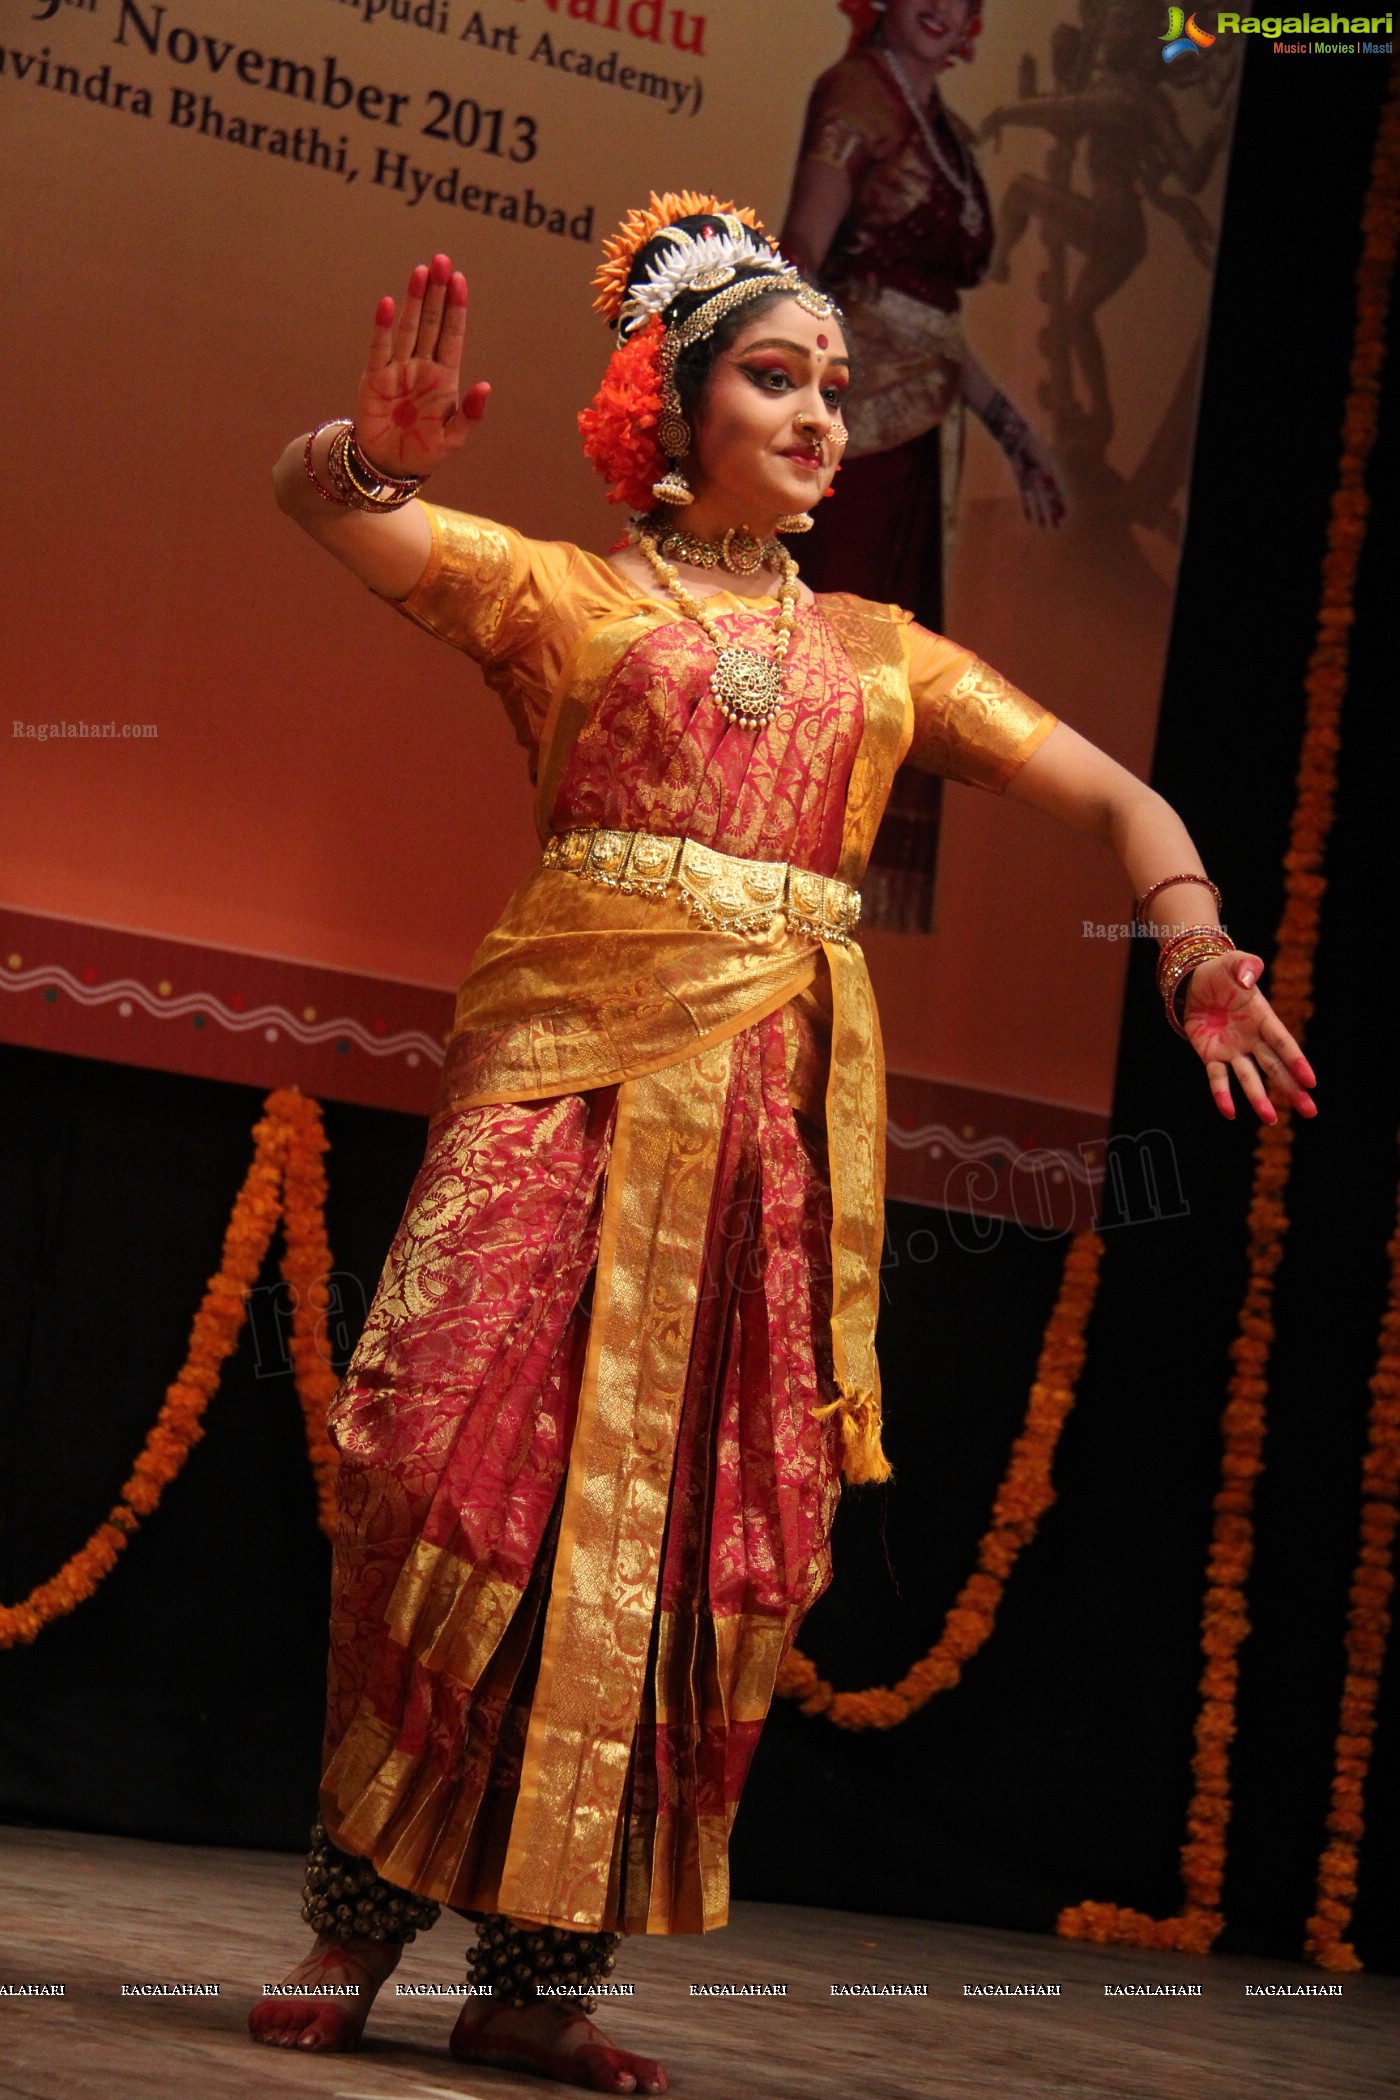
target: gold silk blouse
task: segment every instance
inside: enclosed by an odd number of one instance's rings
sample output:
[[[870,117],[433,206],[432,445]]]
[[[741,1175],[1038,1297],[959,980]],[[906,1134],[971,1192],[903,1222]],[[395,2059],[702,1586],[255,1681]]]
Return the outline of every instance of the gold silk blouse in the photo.
[[[533,541],[510,527],[425,503],[433,535],[428,563],[413,590],[394,605],[405,617],[474,658],[504,707],[528,758],[531,781],[557,787],[568,752],[554,747],[558,735],[575,736],[580,724],[563,704],[579,643],[613,637],[607,653],[619,655],[635,641],[639,622],[684,621],[678,609],[641,592],[603,559],[570,543]],[[841,596],[820,599],[823,609],[860,607],[872,629],[888,628],[902,648],[908,731],[895,761],[999,793],[1054,727],[1057,718],[964,648],[920,626],[904,610]],[[550,808],[536,807],[542,840],[548,837]],[[717,598],[745,605],[735,594],[720,591]]]

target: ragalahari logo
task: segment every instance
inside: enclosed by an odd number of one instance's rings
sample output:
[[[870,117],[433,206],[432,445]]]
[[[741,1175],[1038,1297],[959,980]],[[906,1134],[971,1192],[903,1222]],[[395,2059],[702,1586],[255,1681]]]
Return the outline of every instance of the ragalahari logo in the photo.
[[[1180,6],[1172,5],[1167,8],[1167,28],[1163,36],[1164,49],[1162,54],[1164,61],[1169,63],[1185,54],[1204,51],[1216,41],[1215,35],[1199,27],[1193,12],[1188,18]]]

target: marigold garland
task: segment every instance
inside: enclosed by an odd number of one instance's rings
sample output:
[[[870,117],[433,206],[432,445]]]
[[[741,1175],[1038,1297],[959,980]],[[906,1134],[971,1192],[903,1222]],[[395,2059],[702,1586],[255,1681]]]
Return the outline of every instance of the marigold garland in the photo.
[[[1249,1630],[1244,1588],[1252,1559],[1254,1487],[1263,1464],[1274,1283],[1288,1226],[1284,1197],[1291,1163],[1293,1118],[1286,1111],[1256,1132],[1246,1289],[1231,1350],[1232,1369],[1222,1422],[1223,1470],[1215,1499],[1202,1626],[1203,1664],[1192,1770],[1195,1784],[1181,1856],[1183,1906],[1175,1917],[1160,1919],[1114,1904],[1087,1902],[1062,1911],[1056,1929],[1065,1937],[1198,1953],[1209,1952],[1223,1927],[1221,1900],[1230,1812],[1229,1747],[1235,1733],[1239,1648]],[[1340,719],[1346,689],[1355,585],[1368,508],[1364,475],[1376,432],[1380,377],[1385,357],[1386,318],[1400,222],[1400,69],[1394,69],[1377,141],[1362,226],[1354,340],[1337,485],[1331,506],[1316,638],[1305,683],[1306,709],[1272,978],[1272,1004],[1301,1044],[1311,1012],[1324,853],[1333,818]],[[1339,1907],[1354,1861],[1331,1846],[1324,1856],[1330,1911],[1319,1902],[1320,1924],[1340,1930]],[[1359,1797],[1343,1789],[1341,1813],[1347,1814],[1348,1844],[1360,1838]],[[1359,1652],[1379,1657],[1362,1637]],[[1347,1742],[1348,1759],[1359,1754],[1358,1744]],[[1379,1541],[1375,1521],[1366,1546]]]
[[[311,1461],[316,1476],[322,1529],[331,1530],[336,1457],[326,1432],[326,1406],[338,1380],[321,1348],[331,1264],[324,1223],[325,1178],[321,1159],[327,1144],[317,1103],[292,1089],[270,1093],[254,1130],[255,1152],[225,1231],[220,1264],[193,1322],[185,1364],[166,1392],[165,1401],[116,1503],[85,1544],[55,1574],[16,1605],[0,1608],[0,1648],[32,1642],[44,1627],[90,1598],[144,1518],[151,1514],[203,1435],[203,1417],[245,1323],[247,1295],[255,1285],[280,1217],[285,1231],[281,1272],[295,1294],[292,1354]]]
[[[1072,1406],[1085,1353],[1085,1328],[1096,1297],[1103,1244],[1096,1232],[1084,1231],[1074,1237],[1067,1252],[1056,1304],[1047,1323],[1024,1422],[994,1503],[991,1521],[978,1549],[976,1566],[948,1614],[940,1638],[895,1686],[837,1693],[803,1652],[793,1649],[780,1668],[776,1688],[781,1695],[798,1700],[802,1711],[851,1730],[894,1727],[960,1681],[964,1665],[982,1648],[992,1632],[1006,1582],[1020,1554],[1035,1535],[1040,1519],[1055,1499],[1052,1466],[1060,1435]]]
[[[1393,1589],[1392,1557],[1400,1496],[1400,1200],[1389,1248],[1390,1272],[1388,1300],[1380,1331],[1376,1368],[1372,1378],[1367,1452],[1363,1463],[1359,1553],[1351,1584],[1345,1646],[1346,1669],[1340,1703],[1327,1829],[1329,1836],[1318,1865],[1314,1914],[1308,1920],[1304,1947],[1309,1960],[1329,1971],[1359,1971],[1363,1965],[1346,1937],[1357,1892],[1359,1846],[1364,1833],[1364,1790],[1375,1737],[1377,1700],[1391,1619],[1389,1604]]]

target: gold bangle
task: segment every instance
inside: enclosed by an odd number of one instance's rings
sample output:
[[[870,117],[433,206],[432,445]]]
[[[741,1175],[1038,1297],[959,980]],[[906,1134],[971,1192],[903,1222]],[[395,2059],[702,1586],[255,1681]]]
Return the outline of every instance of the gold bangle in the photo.
[[[344,441],[343,461],[351,480],[363,496],[381,502],[393,496],[404,501],[410,500],[424,483],[426,476],[399,477],[390,475],[374,467],[359,447],[353,422]]]
[[[1227,936],[1214,929],[1202,929],[1192,936],[1179,936],[1174,946],[1175,952],[1158,963],[1158,984],[1169,1023],[1178,1035],[1186,1036],[1186,1031],[1177,1009],[1177,996],[1182,986],[1200,965],[1222,954],[1235,951],[1235,943]]]
[[[351,468],[349,454],[353,439],[353,423],[346,423],[332,440],[327,455],[327,470],[342,502],[348,507],[371,513],[387,513],[398,510],[413,498],[414,489],[407,488],[380,493],[378,487],[372,490],[362,487]]]
[[[1179,927],[1175,932],[1160,938],[1160,943],[1157,966],[1159,977],[1170,965],[1177,952],[1189,944],[1229,938],[1224,928],[1213,923]]]
[[[1195,935],[1174,944],[1173,952],[1159,961],[1157,976],[1159,989],[1175,983],[1183,973],[1195,967],[1199,962],[1232,950],[1235,944],[1225,934]]]

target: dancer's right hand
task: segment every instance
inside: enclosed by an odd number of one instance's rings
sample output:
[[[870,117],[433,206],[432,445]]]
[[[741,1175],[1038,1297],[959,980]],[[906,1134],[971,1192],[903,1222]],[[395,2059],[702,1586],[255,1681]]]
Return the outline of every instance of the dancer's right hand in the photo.
[[[490,384],[479,380],[459,398],[461,360],[465,341],[468,293],[465,275],[453,269],[448,254],[438,253],[430,266],[418,265],[412,271],[401,311],[387,294],[377,307],[367,362],[357,396],[355,411],[356,443],[371,465],[394,477],[427,476],[460,447],[485,410]]]

